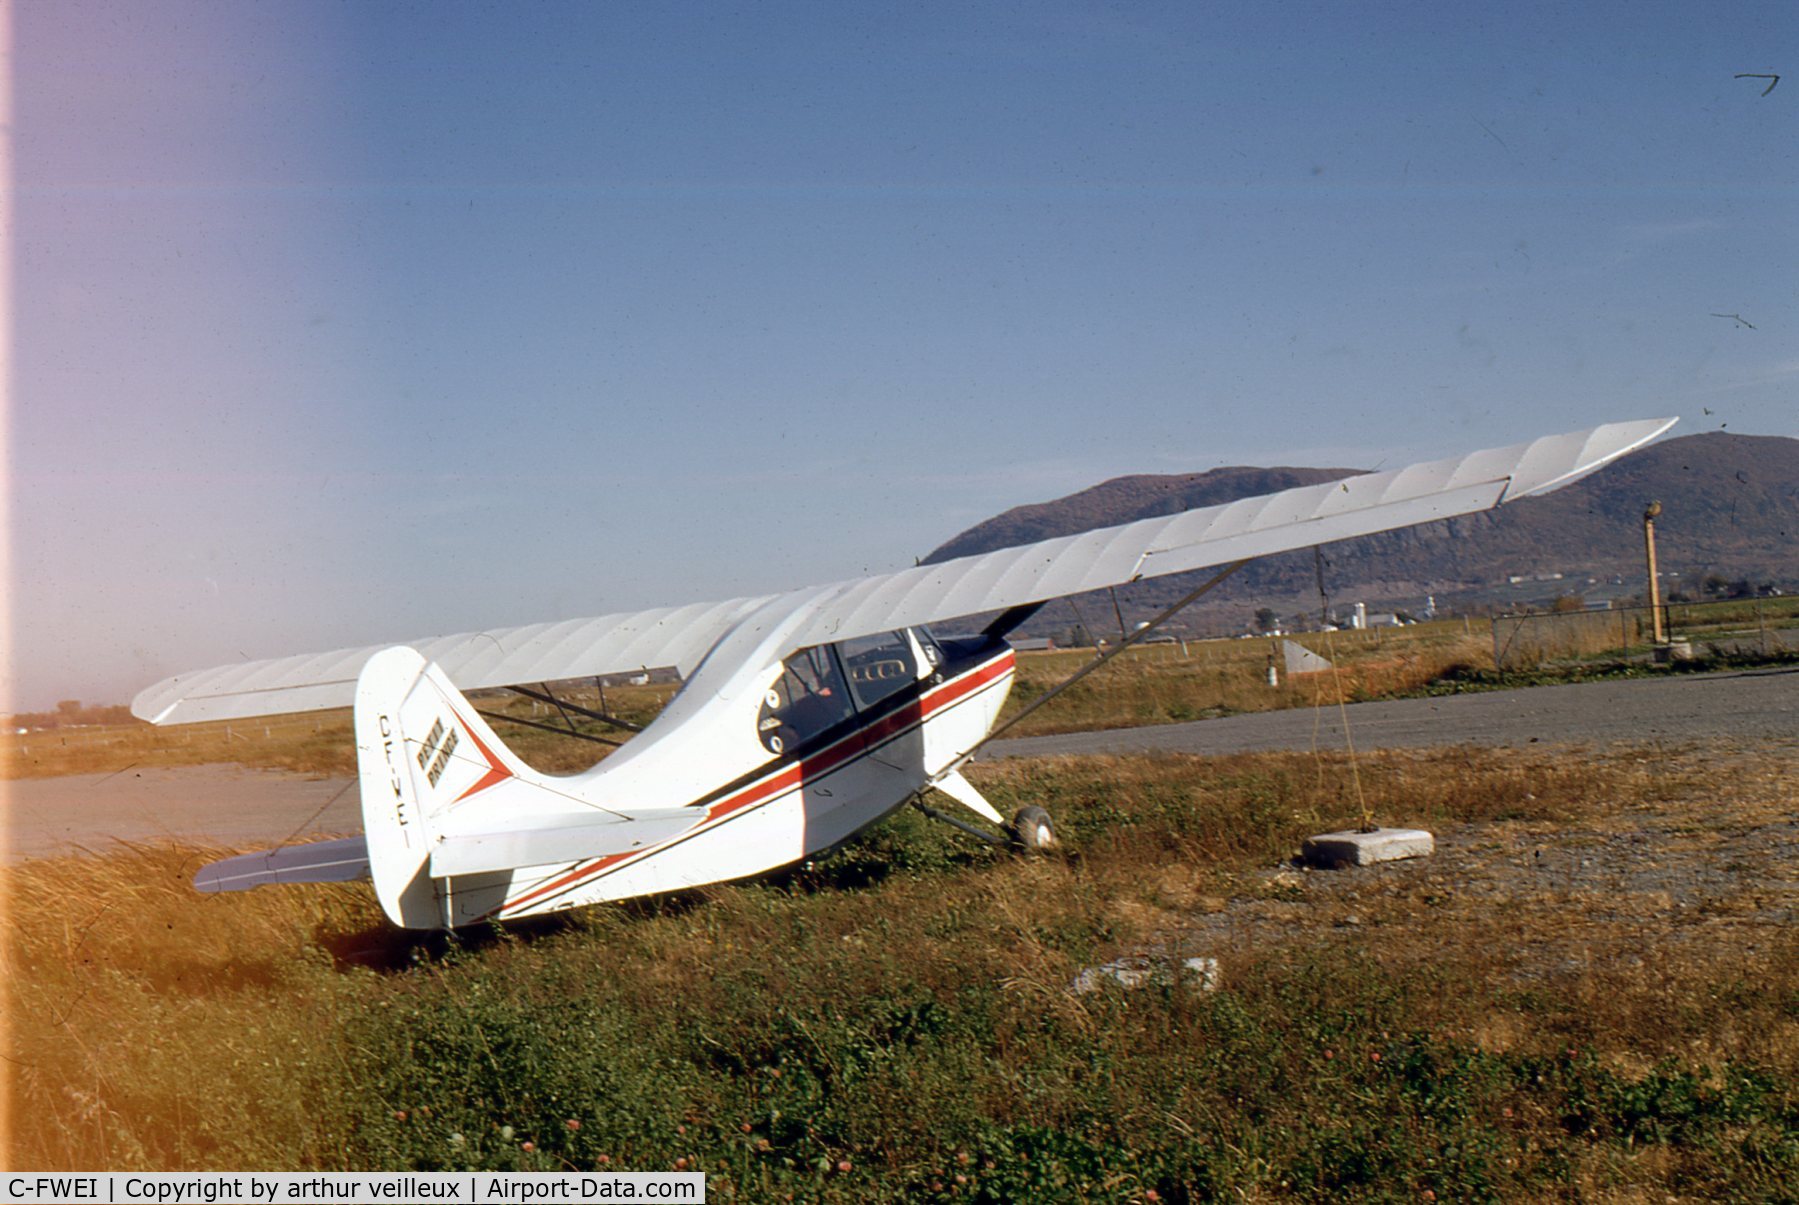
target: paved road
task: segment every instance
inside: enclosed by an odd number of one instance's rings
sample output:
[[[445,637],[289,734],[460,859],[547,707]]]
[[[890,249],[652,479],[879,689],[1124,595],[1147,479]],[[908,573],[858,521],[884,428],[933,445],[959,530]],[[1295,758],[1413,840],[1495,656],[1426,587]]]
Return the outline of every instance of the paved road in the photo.
[[[360,801],[352,778],[313,778],[286,772],[253,770],[231,765],[206,766],[132,770],[105,775],[81,775],[0,782],[0,795],[6,802],[8,861],[76,851],[109,852],[121,841],[140,842],[178,838],[235,847],[326,833],[361,832]]]
[[[1468,743],[1508,746],[1548,743],[1604,744],[1620,740],[1675,742],[1722,738],[1799,747],[1799,670],[1694,675],[1547,687],[1441,698],[1355,704],[1346,710],[1358,750]],[[350,778],[321,779],[228,766],[205,766],[0,782],[6,796],[11,860],[77,850],[106,851],[118,842],[180,837],[231,846],[278,842],[293,836],[360,831],[360,806]],[[1089,753],[1173,752],[1211,754],[1267,749],[1343,748],[1342,716],[1336,709],[1277,712],[1184,724],[1000,741],[984,752],[983,759]]]
[[[1682,741],[1720,738],[1799,745],[1799,669],[1674,675],[1663,678],[1606,681],[1432,698],[1359,703],[1346,709],[1356,749],[1474,744],[1515,747],[1536,743],[1602,744],[1617,741]],[[1344,748],[1342,713],[1336,708],[1274,712],[1171,725],[995,741],[982,755],[984,760],[1089,753],[1169,752],[1214,754],[1260,750],[1300,750]]]

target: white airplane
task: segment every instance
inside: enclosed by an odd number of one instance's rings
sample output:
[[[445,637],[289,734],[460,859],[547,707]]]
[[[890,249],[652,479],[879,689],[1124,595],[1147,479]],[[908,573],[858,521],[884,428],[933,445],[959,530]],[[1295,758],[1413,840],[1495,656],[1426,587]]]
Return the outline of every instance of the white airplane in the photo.
[[[166,679],[135,697],[133,713],[159,725],[353,706],[365,835],[234,857],[203,868],[194,885],[203,891],[370,877],[385,913],[397,926],[430,930],[514,918],[755,876],[827,851],[935,787],[997,826],[1005,822],[959,771],[991,735],[1015,671],[1007,634],[1049,600],[1156,576],[1230,566],[1113,650],[1120,652],[1248,559],[1483,510],[1565,486],[1664,433],[1676,419],[1629,422],[1160,517],[902,571],[778,594],[226,666]],[[653,722],[588,771],[561,777],[533,770],[507,748],[461,691],[606,675],[675,666],[684,683]],[[1025,808],[1012,820],[1011,839],[1030,848],[1053,842],[1053,828],[1042,808]],[[998,612],[977,637],[935,638],[925,625]]]

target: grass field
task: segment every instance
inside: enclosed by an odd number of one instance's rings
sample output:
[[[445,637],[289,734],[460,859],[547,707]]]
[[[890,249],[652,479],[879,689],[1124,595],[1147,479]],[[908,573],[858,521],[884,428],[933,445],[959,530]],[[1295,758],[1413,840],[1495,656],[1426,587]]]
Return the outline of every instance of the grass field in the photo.
[[[1359,811],[1348,763],[1333,755],[1066,759],[970,767],[1002,813],[1033,802],[1054,812],[1065,849],[1042,861],[998,854],[907,812],[819,864],[777,878],[445,939],[392,931],[364,885],[328,885],[199,898],[187,886],[195,866],[222,851],[157,845],[110,857],[37,860],[0,870],[9,923],[4,951],[6,1164],[14,1169],[700,1168],[714,1200],[887,1201],[1799,1199],[1799,848],[1793,756],[1721,745],[1569,752],[1455,750],[1363,756],[1358,775],[1377,818],[1436,830],[1437,857],[1374,871],[1316,875],[1282,867],[1303,835],[1353,822]],[[1339,669],[1268,687],[1266,641],[1194,642],[1133,650],[1015,731],[1108,727],[1494,683],[1490,632],[1456,623],[1304,638]],[[11,775],[234,760],[324,773],[354,768],[345,714],[243,724],[32,735],[7,747]],[[1128,954],[1174,969],[1189,955],[1218,959],[1222,985],[1208,992],[1179,981],[1079,996],[1068,989],[1082,969]],[[562,771],[590,762],[599,749],[507,726],[526,759]],[[1021,656],[1016,709],[1091,656],[1077,652]],[[656,714],[668,687],[608,691],[610,708],[639,724]],[[479,701],[542,722],[557,718],[528,699]]]
[[[1344,762],[1301,755],[1023,762],[973,768],[1001,809],[1043,802],[1057,815],[1068,851],[1044,861],[997,855],[907,814],[827,862],[780,879],[480,934],[450,945],[388,930],[364,887],[347,884],[198,899],[184,885],[202,851],[154,847],[111,858],[34,861],[3,872],[10,899],[7,1063],[14,1168],[701,1168],[718,1200],[1675,1199],[1791,1199],[1799,1190],[1799,940],[1792,935],[1793,759],[1721,747],[1577,755],[1460,750],[1363,758],[1362,782],[1380,816],[1437,829],[1439,857],[1371,873],[1305,874],[1275,868],[1302,836],[1355,814]],[[1174,985],[1074,996],[1066,989],[1080,968],[1128,953],[1219,958],[1223,986],[1205,993]]]
[[[1448,673],[1492,666],[1490,639],[1482,630],[1457,620],[1398,629],[1304,634],[1292,639],[1332,661],[1335,671],[1289,676],[1279,668],[1279,686],[1267,684],[1269,660],[1281,665],[1278,639],[1217,640],[1143,646],[1130,652],[1078,683],[1012,730],[1014,736],[1187,721],[1236,714],[1360,701],[1414,692]],[[1020,655],[1018,676],[1005,718],[1073,673],[1094,656],[1090,649]]]

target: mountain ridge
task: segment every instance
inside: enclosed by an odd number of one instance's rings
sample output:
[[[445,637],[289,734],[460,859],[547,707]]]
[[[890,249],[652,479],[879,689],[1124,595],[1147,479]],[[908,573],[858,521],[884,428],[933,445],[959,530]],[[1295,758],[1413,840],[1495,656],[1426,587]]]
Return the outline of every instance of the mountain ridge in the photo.
[[[1665,571],[1690,579],[1710,575],[1799,585],[1799,439],[1711,432],[1660,440],[1559,491],[1477,514],[1325,545],[1326,587],[1332,597],[1394,601],[1490,591],[1515,579],[1548,578],[1555,593],[1580,593],[1588,577],[1643,583],[1642,510],[1651,499],[1664,503],[1657,525],[1659,558]],[[1366,469],[1232,466],[1199,473],[1119,476],[1057,499],[1014,507],[949,538],[923,560],[929,563],[1349,476]],[[1271,603],[1317,599],[1317,564],[1310,549],[1255,561],[1217,594],[1209,613],[1254,600]],[[1135,613],[1171,601],[1192,588],[1193,574],[1136,583],[1126,591]]]

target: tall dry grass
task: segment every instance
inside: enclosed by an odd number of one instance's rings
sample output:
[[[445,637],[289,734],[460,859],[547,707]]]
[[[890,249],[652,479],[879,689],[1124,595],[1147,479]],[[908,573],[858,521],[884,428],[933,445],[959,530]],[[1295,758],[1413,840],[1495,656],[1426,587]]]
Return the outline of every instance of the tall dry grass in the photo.
[[[1355,812],[1343,760],[1335,755],[1075,759],[972,767],[996,803],[1048,805],[1068,846],[1064,856],[1031,862],[997,854],[907,813],[833,858],[781,878],[468,936],[458,946],[392,933],[359,887],[294,888],[198,899],[184,885],[199,852],[148,848],[109,859],[38,862],[4,872],[16,902],[6,966],[16,1022],[4,1063],[17,1119],[11,1165],[56,1167],[699,1167],[718,1200],[1119,1200],[1290,1197],[1368,1199],[1672,1194],[1777,1198],[1799,1186],[1799,947],[1748,898],[1719,888],[1698,915],[1538,871],[1530,849],[1562,833],[1575,853],[1654,821],[1697,849],[1774,821],[1791,802],[1792,762],[1740,754],[1721,790],[1714,758],[1450,750],[1365,757],[1362,780],[1378,811],[1489,852],[1453,883],[1424,863],[1358,878],[1271,871],[1303,835]],[[1172,947],[1223,961],[1223,990],[1068,993],[1077,971],[1125,952]]]
[[[361,975],[337,973],[330,952],[336,936],[372,931],[380,916],[366,885],[284,888],[231,897],[196,895],[188,883],[209,852],[155,844],[105,858],[62,858],[27,862],[2,872],[12,907],[2,966],[9,989],[8,1085],[14,1126],[13,1167],[306,1167],[332,1161],[316,1115],[333,1107],[349,1054],[337,1040],[344,1010],[354,1005]]]

